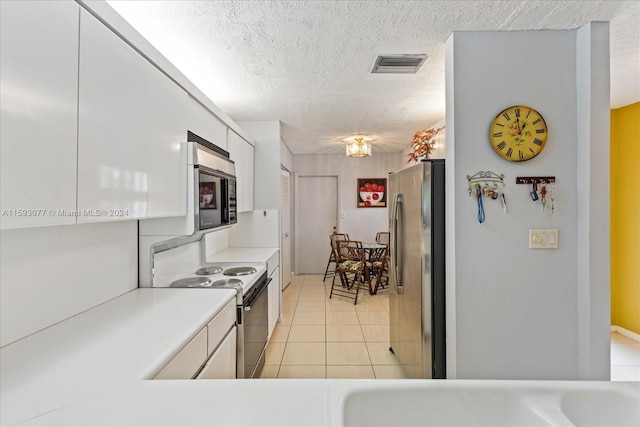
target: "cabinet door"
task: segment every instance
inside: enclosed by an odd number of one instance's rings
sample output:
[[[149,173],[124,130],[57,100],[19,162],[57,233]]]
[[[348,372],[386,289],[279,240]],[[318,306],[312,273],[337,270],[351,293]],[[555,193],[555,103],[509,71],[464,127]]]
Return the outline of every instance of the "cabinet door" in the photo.
[[[227,335],[214,352],[201,371],[198,375],[196,379],[236,379],[237,329],[235,325]]]
[[[2,229],[75,223],[76,197],[77,103],[79,7],[75,2],[26,1],[20,2],[1,1],[0,6],[0,56],[0,114],[1,168],[0,189],[2,214],[0,222]]]
[[[268,296],[268,317],[269,337],[271,337],[273,331],[280,317],[281,307],[281,291],[280,268],[276,267],[275,271],[269,276],[273,279],[269,285]]]
[[[227,139],[227,125],[216,117],[216,116],[190,95],[188,98],[188,130],[194,133],[221,148],[225,150],[228,150]]]
[[[244,206],[246,211],[252,211],[254,208],[254,163],[255,165],[254,154],[255,150],[253,144],[245,143],[244,161],[245,169],[243,172],[245,179]]]
[[[148,184],[145,138],[147,130],[144,124],[146,115],[145,100],[148,74],[147,61],[110,30],[87,12],[82,9],[80,25],[79,128],[78,171],[78,208],[92,212],[107,209],[122,209],[128,216],[124,219],[144,218],[147,213],[147,202]],[[77,222],[89,222],[113,220],[107,216],[80,215]]]
[[[95,222],[182,215],[186,214],[186,160],[181,143],[186,140],[186,116],[187,94],[141,55],[95,18],[83,10],[80,22],[78,173],[78,207],[83,214],[78,217],[78,222]]]
[[[194,377],[207,358],[207,332],[205,327],[187,344],[174,357],[153,379],[190,379]]]
[[[253,198],[254,156],[254,147],[231,130],[229,130],[227,139],[228,143],[228,150],[231,158],[235,163],[237,179],[237,208],[238,212],[253,211]]]
[[[187,215],[187,167],[186,163],[187,113],[186,109],[188,98],[188,94],[162,73],[158,70],[152,67],[149,72],[149,87],[146,110],[149,122],[144,124],[147,128],[146,142],[148,187],[148,197],[147,218],[180,216]]]

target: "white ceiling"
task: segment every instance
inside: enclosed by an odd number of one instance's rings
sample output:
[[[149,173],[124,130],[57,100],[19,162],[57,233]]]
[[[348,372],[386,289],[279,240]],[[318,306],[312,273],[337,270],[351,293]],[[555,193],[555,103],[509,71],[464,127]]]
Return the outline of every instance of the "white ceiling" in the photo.
[[[344,152],[344,139],[359,133],[373,139],[374,151],[397,152],[406,147],[415,131],[429,127],[445,116],[444,42],[454,30],[505,30],[572,29],[591,21],[610,21],[611,39],[611,107],[617,108],[640,100],[640,2],[632,1],[268,1],[107,1],[119,13],[226,113],[235,120],[280,120],[283,124],[283,138],[294,154]],[[418,54],[425,53],[430,56],[416,75],[369,74],[377,54]]]

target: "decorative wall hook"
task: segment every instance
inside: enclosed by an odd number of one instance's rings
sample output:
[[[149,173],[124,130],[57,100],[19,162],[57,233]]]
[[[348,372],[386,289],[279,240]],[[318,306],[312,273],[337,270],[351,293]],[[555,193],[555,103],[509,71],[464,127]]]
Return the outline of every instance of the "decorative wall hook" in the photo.
[[[556,178],[553,176],[546,176],[544,177],[516,177],[516,184],[527,184],[531,185],[532,191],[530,192],[530,196],[533,202],[537,202],[539,199],[542,206],[543,214],[546,210],[547,197],[549,198],[551,203],[551,214],[553,214],[555,209],[554,205],[555,197],[555,184]],[[540,186],[540,195],[538,195],[538,186]]]
[[[482,199],[484,196],[495,200],[500,199],[503,207],[503,211],[506,212],[506,199],[502,190],[505,186],[504,181],[504,174],[499,175],[491,171],[480,171],[473,175],[467,175],[469,196],[476,196],[478,212],[478,219],[479,223],[483,223],[485,219],[484,205]]]

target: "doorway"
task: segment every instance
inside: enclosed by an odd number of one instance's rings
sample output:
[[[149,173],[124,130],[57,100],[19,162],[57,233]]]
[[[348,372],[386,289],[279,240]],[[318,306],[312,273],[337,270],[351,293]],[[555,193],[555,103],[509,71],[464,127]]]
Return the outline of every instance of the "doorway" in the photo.
[[[310,175],[296,174],[295,179],[296,210],[295,233],[296,245],[295,270],[296,274],[320,274],[324,273],[330,250],[329,235],[338,229],[338,175]]]

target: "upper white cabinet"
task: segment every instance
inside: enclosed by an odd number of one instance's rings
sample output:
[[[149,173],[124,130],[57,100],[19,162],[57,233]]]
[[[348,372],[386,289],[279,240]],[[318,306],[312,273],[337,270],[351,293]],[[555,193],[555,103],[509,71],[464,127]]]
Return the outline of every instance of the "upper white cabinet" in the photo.
[[[182,142],[186,140],[186,106],[189,95],[114,33],[86,11],[82,10],[80,22],[78,157],[78,209],[82,212],[97,213],[78,216],[78,222],[108,221],[179,215],[186,215],[186,164]]]
[[[227,151],[227,125],[220,120],[210,111],[194,98],[189,95],[188,104],[188,130],[203,138],[221,148]]]
[[[228,145],[227,150],[229,151],[231,160],[235,161],[237,180],[237,212],[252,211],[254,205],[253,201],[254,197],[254,146],[249,143],[230,129],[227,136]]]
[[[27,2],[0,1],[0,44],[1,58],[0,75],[1,120],[0,132],[1,152],[1,228],[12,228],[66,224],[75,223],[76,195],[77,107],[79,6],[74,2],[31,1]]]

